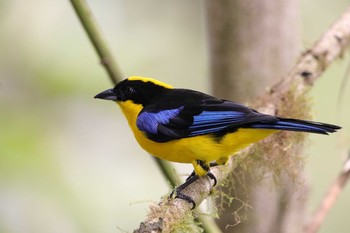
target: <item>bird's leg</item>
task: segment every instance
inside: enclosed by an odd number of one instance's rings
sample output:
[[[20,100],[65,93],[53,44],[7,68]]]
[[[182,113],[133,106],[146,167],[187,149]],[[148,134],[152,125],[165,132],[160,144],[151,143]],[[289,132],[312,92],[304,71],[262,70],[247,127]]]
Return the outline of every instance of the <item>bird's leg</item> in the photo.
[[[211,173],[209,169],[208,169],[207,173],[208,177],[214,180],[215,184],[214,186],[216,185],[216,181],[215,183],[216,179],[215,176]],[[221,165],[216,162],[211,162],[210,164],[209,162],[209,167],[213,167]],[[195,171],[193,171],[186,179],[186,181],[191,178],[191,177],[196,175]],[[199,164],[200,166],[203,162],[202,161]],[[203,167],[202,168],[205,170]]]
[[[210,163],[209,164],[201,160],[196,160],[196,163],[205,171],[207,176],[214,181],[214,185],[212,186],[216,186],[217,182],[217,180],[213,173],[210,172],[210,167],[219,165],[216,162]]]
[[[210,173],[209,168],[211,167],[217,166],[221,164],[216,163],[218,162],[213,162],[209,163],[209,167],[208,169],[205,168],[201,165],[206,163],[202,162],[204,161],[197,160],[200,162],[196,162],[201,166],[202,169],[206,171],[208,176],[211,178],[212,173]],[[186,179],[186,181],[192,177],[192,176],[196,175],[195,171],[193,171]],[[212,179],[214,179],[213,177]]]
[[[228,158],[224,157],[222,158],[221,158],[218,160],[214,162],[209,163],[209,167],[213,167],[221,165],[223,165],[227,164],[228,160]],[[215,176],[209,171],[209,168],[208,170],[208,174],[207,172],[208,177],[214,180],[214,185],[212,186],[216,186],[217,182],[217,180]]]
[[[193,171],[186,179],[186,181],[190,179],[192,177],[196,175],[195,171]]]

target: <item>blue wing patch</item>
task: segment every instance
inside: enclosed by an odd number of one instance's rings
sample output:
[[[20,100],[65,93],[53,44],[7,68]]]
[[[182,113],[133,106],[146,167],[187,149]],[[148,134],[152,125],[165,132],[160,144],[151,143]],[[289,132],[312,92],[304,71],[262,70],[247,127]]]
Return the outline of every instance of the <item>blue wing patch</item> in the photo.
[[[155,136],[158,132],[158,129],[159,125],[165,125],[169,123],[170,119],[174,118],[174,117],[178,116],[183,107],[179,107],[181,108],[174,109],[162,110],[158,112],[154,113],[155,112],[141,112],[137,119],[136,124],[139,129],[149,134],[154,134]]]

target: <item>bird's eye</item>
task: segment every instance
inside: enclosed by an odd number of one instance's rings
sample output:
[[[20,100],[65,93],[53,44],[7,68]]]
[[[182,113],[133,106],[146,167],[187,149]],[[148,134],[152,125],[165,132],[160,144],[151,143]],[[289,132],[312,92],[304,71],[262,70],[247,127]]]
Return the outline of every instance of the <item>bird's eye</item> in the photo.
[[[136,91],[133,87],[129,86],[125,86],[123,89],[123,92],[122,90],[124,98],[129,99],[131,99],[134,95]]]
[[[137,90],[133,87],[129,85],[125,85],[121,86],[117,86],[116,90],[114,91],[117,93],[118,101],[120,101],[133,100],[137,92]]]
[[[135,91],[135,89],[129,86],[127,87],[126,88],[126,92],[130,93],[128,94],[133,94]]]

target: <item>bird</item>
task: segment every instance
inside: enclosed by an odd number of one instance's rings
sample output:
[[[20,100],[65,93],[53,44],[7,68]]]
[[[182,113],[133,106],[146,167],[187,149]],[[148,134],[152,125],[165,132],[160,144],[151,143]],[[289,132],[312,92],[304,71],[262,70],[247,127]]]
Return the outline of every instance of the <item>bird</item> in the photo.
[[[195,172],[185,182],[176,189],[177,197],[187,200],[195,206],[194,202],[187,196],[180,192],[199,177],[207,175],[214,180],[214,186],[217,180],[210,171],[210,167],[218,165],[225,165],[230,157],[248,146],[280,131],[295,131],[322,134],[327,134],[335,132],[342,127],[332,124],[280,117],[262,113],[236,102],[222,99],[194,90],[179,88],[175,88],[168,84],[152,78],[137,76],[132,76],[119,82],[114,88],[108,89],[96,95],[95,98],[114,101],[119,105],[139,145],[152,155],[164,160],[182,163],[192,163]]]

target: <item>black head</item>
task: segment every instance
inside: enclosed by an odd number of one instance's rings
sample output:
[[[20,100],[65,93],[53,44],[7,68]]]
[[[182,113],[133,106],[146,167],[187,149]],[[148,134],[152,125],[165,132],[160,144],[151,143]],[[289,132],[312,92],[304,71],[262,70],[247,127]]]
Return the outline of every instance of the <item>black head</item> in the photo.
[[[94,97],[97,98],[119,102],[130,100],[137,104],[145,105],[153,98],[159,95],[172,88],[170,85],[161,82],[150,78],[136,77],[131,77],[118,83],[113,89],[109,89],[100,93]]]

